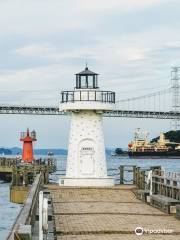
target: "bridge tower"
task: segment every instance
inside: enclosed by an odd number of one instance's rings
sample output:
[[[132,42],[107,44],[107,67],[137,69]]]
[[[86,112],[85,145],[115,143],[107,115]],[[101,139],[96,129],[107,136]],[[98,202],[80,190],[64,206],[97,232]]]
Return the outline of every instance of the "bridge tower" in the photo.
[[[180,89],[179,80],[180,78],[179,73],[180,67],[173,67],[171,73],[171,81],[172,97],[172,108],[173,112],[180,112]],[[174,119],[173,121],[172,119],[171,126],[172,130],[180,130],[180,120],[178,119]]]
[[[98,86],[98,74],[91,71],[86,67],[84,71],[76,74],[76,85],[73,91],[62,91],[61,94],[62,97],[60,107],[60,111],[64,111],[69,113],[71,117],[71,121],[69,141],[67,162],[66,171],[66,177],[60,178],[60,185],[71,186],[109,186],[114,185],[114,179],[107,176],[107,172],[105,151],[103,130],[102,123],[102,117],[103,111],[112,110],[115,103],[115,93],[110,91],[101,91]]]
[[[35,131],[29,132],[29,130],[28,128],[26,132],[22,132],[21,134],[20,141],[24,142],[23,143],[22,159],[23,161],[28,163],[32,163],[33,159],[34,161],[33,150],[33,142],[36,141],[36,133]]]

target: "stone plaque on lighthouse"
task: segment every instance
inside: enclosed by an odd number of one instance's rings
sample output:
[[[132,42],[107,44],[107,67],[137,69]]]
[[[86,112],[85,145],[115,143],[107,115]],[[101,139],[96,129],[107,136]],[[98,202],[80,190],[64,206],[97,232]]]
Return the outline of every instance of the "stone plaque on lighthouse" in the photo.
[[[101,91],[98,86],[98,74],[91,71],[86,67],[84,71],[76,74],[76,86],[73,91],[61,91],[61,98],[60,111],[64,111],[69,113],[71,117],[71,122],[69,140],[68,153],[66,171],[66,176],[59,180],[60,185],[69,186],[110,186],[114,185],[114,179],[107,176],[107,171],[105,150],[103,130],[103,112],[113,109],[115,102],[115,93],[110,91]]]

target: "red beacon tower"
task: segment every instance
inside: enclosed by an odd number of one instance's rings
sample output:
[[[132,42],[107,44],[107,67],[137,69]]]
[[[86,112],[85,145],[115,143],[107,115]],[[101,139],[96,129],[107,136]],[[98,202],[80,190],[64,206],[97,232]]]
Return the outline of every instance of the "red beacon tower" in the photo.
[[[22,132],[21,135],[20,141],[24,142],[23,143],[22,160],[27,163],[32,163],[33,159],[34,161],[33,148],[33,142],[36,141],[36,133],[35,131],[29,132],[29,130],[28,128],[26,132]]]

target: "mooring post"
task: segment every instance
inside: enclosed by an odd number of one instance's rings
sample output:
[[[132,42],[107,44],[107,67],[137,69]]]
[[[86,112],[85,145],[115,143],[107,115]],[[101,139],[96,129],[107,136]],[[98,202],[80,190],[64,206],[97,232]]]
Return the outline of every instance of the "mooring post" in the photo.
[[[44,183],[47,184],[49,183],[49,170],[48,165],[46,168],[45,166],[44,179]]]
[[[120,184],[124,184],[124,166],[121,165],[120,168]]]
[[[133,166],[133,183],[135,186],[136,182],[136,166]]]
[[[145,171],[143,171],[145,170],[141,171],[142,179],[141,177],[142,182],[141,187],[144,191],[145,187]]]
[[[142,171],[140,169],[139,174],[139,188],[142,189]]]
[[[177,199],[177,182],[174,178],[173,180],[172,193],[172,197],[175,199]]]
[[[36,164],[34,164],[33,167],[33,182],[37,174],[36,173]]]
[[[140,167],[136,167],[136,184],[139,189],[140,187]]]
[[[20,174],[17,168],[16,169],[16,174],[15,172],[16,176],[15,174],[16,180],[16,186],[19,186],[20,184],[20,178],[19,174]]]
[[[23,186],[28,186],[28,173],[26,167],[23,169]]]
[[[152,193],[154,194],[158,194],[158,171],[155,169],[153,169],[152,172],[153,176],[152,177]]]
[[[27,170],[25,173],[25,186],[28,186],[29,185],[28,172]]]
[[[12,180],[11,184],[12,186],[16,185],[16,174],[15,167],[13,165],[12,172]]]

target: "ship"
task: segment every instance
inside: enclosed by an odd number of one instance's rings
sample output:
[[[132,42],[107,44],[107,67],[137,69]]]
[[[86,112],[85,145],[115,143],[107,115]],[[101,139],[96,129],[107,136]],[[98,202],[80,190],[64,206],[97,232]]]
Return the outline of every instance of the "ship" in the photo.
[[[152,142],[148,140],[149,133],[147,132],[141,132],[139,128],[135,130],[133,142],[132,140],[128,145],[128,153],[129,157],[134,158],[144,157],[161,158],[180,158],[180,143],[174,142],[169,141],[169,139],[166,139],[164,133],[162,132],[161,131],[160,136],[157,142]]]

